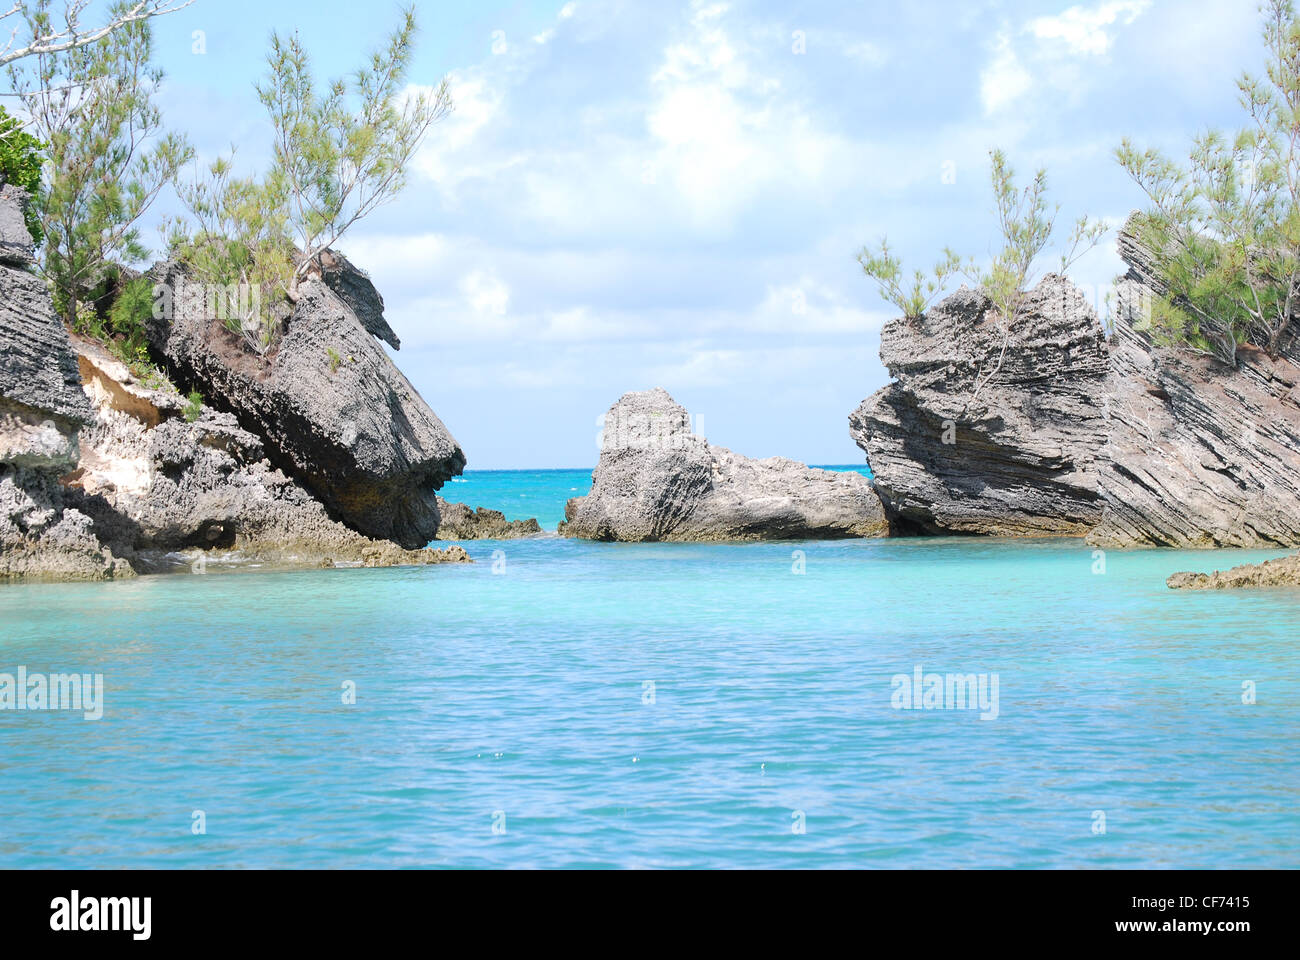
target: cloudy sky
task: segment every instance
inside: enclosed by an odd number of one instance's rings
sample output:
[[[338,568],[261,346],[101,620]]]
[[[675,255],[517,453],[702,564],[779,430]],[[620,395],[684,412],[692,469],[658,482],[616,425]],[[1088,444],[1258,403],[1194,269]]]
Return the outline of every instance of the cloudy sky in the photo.
[[[862,462],[847,433],[847,414],[888,379],[878,360],[879,329],[892,315],[854,261],[857,250],[884,234],[909,265],[927,265],[946,243],[965,255],[987,257],[993,240],[987,152],[1001,145],[1022,173],[1045,165],[1064,220],[1085,213],[1118,221],[1141,199],[1110,155],[1123,136],[1183,153],[1189,136],[1206,127],[1239,124],[1234,78],[1260,58],[1255,0],[1126,0],[770,2],[491,2],[418,2],[422,34],[412,82],[427,86],[449,76],[457,110],[431,134],[405,194],[339,245],[376,279],[404,348],[395,358],[466,449],[471,468],[593,466],[598,418],[622,392],[662,385],[690,410],[708,439],[753,456],[785,455],[813,463]],[[253,91],[271,29],[299,30],[321,74],[333,78],[353,70],[397,21],[397,5],[333,1],[202,0],[157,25],[158,56],[168,73],[164,113],[208,158],[236,144],[241,167],[264,166],[270,136]],[[1110,239],[1075,267],[1077,281],[1101,288],[1120,269]]]

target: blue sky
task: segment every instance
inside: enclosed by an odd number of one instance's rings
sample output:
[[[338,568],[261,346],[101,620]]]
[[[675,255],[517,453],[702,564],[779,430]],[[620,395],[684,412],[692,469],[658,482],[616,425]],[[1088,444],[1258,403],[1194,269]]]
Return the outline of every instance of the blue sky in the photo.
[[[987,151],[1001,145],[1023,174],[1045,164],[1065,221],[1083,213],[1119,221],[1141,198],[1109,154],[1124,135],[1184,154],[1189,136],[1206,127],[1238,125],[1234,78],[1261,56],[1254,0],[1087,0],[1083,2],[608,2],[490,3],[417,3],[422,32],[412,83],[428,86],[449,75],[457,111],[430,135],[404,195],[346,237],[340,248],[374,275],[404,346],[396,360],[463,445],[472,468],[591,466],[595,461],[598,418],[624,391],[663,386],[688,408],[710,440],[754,456],[783,455],[814,463],[862,462],[846,431],[849,411],[888,380],[878,360],[879,329],[892,315],[854,261],[858,248],[886,233],[908,264],[927,265],[945,243],[970,256],[987,256],[993,242]],[[253,90],[271,29],[299,29],[320,73],[333,78],[354,69],[398,19],[395,3],[202,1],[157,23],[158,57],[169,75],[161,102],[170,124],[186,132],[206,159],[236,143],[240,166],[263,168],[270,138]],[[1120,270],[1110,239],[1071,272],[1099,290]]]

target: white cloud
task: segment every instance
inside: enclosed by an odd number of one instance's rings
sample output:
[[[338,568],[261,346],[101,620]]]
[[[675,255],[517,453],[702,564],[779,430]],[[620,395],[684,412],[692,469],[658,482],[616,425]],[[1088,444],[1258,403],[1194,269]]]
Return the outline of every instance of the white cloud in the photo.
[[[1073,5],[1058,15],[1033,18],[1016,31],[1005,29],[997,33],[989,63],[981,73],[981,99],[986,116],[1021,103],[1032,93],[1051,89],[1056,95],[1077,99],[1088,82],[1088,70],[1081,66],[1082,61],[1105,57],[1113,45],[1116,27],[1130,25],[1150,7],[1151,0],[1107,0],[1094,6]]]
[[[477,269],[462,279],[460,288],[466,302],[475,313],[482,316],[503,317],[507,313],[510,297],[510,289],[499,277]]]
[[[1095,7],[1073,6],[1056,16],[1038,18],[1030,22],[1027,29],[1041,40],[1062,40],[1070,52],[1076,55],[1104,55],[1109,51],[1113,38],[1107,28],[1119,22],[1127,26],[1150,7],[1150,0],[1112,0]]]
[[[1003,31],[996,36],[993,59],[981,74],[980,82],[981,100],[986,113],[992,113],[1017,100],[1033,86],[1033,79],[1018,57],[1009,35]]]

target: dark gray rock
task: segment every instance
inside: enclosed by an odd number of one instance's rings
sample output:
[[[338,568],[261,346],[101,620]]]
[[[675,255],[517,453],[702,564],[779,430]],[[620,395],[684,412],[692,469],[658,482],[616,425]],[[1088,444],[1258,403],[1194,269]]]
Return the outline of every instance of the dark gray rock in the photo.
[[[1017,328],[1004,335],[996,310],[984,292],[962,288],[919,318],[894,320],[882,330],[880,357],[895,381],[864,402],[850,417],[850,434],[866,454],[892,526],[897,533],[952,533],[1014,536],[1083,535],[1101,519],[1103,506],[1098,490],[1097,461],[1104,439],[1104,399],[1109,355],[1101,323],[1082,294],[1065,278],[1050,274],[1029,294]]]
[[[61,421],[70,429],[91,418],[90,406],[82,390],[77,365],[65,327],[54,312],[49,291],[42,280],[27,270],[5,261],[0,269],[0,398]],[[7,237],[11,231],[19,228],[26,237],[20,204],[12,186],[0,189],[0,229]]]
[[[332,250],[325,250],[320,257],[322,279],[329,288],[336,293],[355,314],[367,331],[380,340],[387,343],[395,350],[400,350],[400,340],[384,317],[384,301],[368,274],[355,266],[342,254]]]
[[[207,314],[203,286],[189,281],[183,268],[173,263],[158,265],[150,275],[172,291],[172,318],[149,322],[149,342],[181,386],[195,385],[210,403],[234,414],[242,428],[260,437],[270,461],[314,493],[337,518],[369,537],[390,540],[410,550],[423,547],[436,536],[439,525],[436,490],[465,467],[465,456],[453,437],[373,337],[356,312],[325,283],[308,279],[274,351],[264,359],[254,354],[219,320]]]
[[[536,519],[508,521],[503,512],[480,507],[474,508],[462,503],[453,503],[439,498],[439,509],[441,521],[437,539],[441,541],[472,540],[495,540],[516,539],[540,535],[543,531]]]
[[[661,388],[646,392],[625,394],[606,415],[600,458],[590,495],[569,501],[561,534],[582,539],[629,541],[702,541],[824,539],[879,536],[887,532],[880,503],[868,480],[860,474],[813,469],[784,458],[754,460],[713,445],[691,432],[688,413]]]
[[[26,225],[25,212],[29,199],[25,190],[10,184],[0,185],[0,265],[21,268],[27,268],[35,263],[35,247]]]
[[[330,517],[318,498],[266,460],[262,439],[240,427],[234,415],[205,406],[193,422],[183,418],[184,401],[178,394],[150,389],[95,343],[77,341],[88,392],[96,400],[95,420],[82,430],[80,465],[67,480],[69,498],[93,521],[95,534],[144,573],[168,569],[182,552],[186,564],[251,562],[312,566],[344,564],[386,566],[468,561],[463,551],[406,550],[390,542],[369,539]]]

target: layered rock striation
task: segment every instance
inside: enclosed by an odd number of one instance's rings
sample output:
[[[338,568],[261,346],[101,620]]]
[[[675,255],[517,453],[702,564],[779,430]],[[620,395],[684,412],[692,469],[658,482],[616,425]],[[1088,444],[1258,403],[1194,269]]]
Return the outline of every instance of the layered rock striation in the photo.
[[[82,390],[78,367],[64,326],[56,316],[44,283],[31,272],[35,256],[22,216],[26,195],[8,184],[0,190],[0,580],[27,579],[102,580],[131,575],[131,567],[104,547],[94,534],[92,519],[69,503],[60,478],[75,467],[80,456],[79,433],[93,418],[92,406]]]
[[[162,570],[197,560],[258,562],[285,565],[358,564],[372,566],[413,565],[464,560],[463,551],[408,550],[395,544],[366,537],[330,517],[320,500],[267,459],[261,438],[241,428],[233,415],[204,406],[196,416],[186,416],[186,402],[177,392],[147,387],[97,344],[79,340],[75,344],[95,416],[81,434],[81,459],[64,483],[82,511],[93,518],[96,533],[117,555],[127,557],[141,572]]]
[[[1300,361],[1294,337],[1285,352],[1275,358],[1248,344],[1240,348],[1236,367],[1195,351],[1158,346],[1147,324],[1152,299],[1162,292],[1149,253],[1128,228],[1121,234],[1119,250],[1131,269],[1117,284],[1117,307],[1106,396],[1108,419],[1099,482],[1108,510],[1090,541],[1101,546],[1251,547],[1264,546],[1300,546]]]
[[[995,307],[983,291],[963,288],[920,317],[895,319],[882,330],[880,356],[895,381],[868,399],[850,416],[850,434],[865,453],[892,528],[896,533],[977,534],[1005,536],[1084,535],[1101,520],[1103,505],[1098,488],[1098,461],[1105,437],[1104,393],[1108,374],[1108,350],[1102,326],[1086,298],[1065,278],[1051,274],[1029,293],[1016,328],[1004,330]]]
[[[32,271],[34,253],[23,220],[23,194],[8,186],[0,190],[0,579],[100,580],[216,563],[391,566],[470,561],[462,548],[426,549],[438,528],[436,486],[464,466],[463,452],[373,338],[398,346],[372,283],[340,255],[331,255],[287,322],[285,340],[269,362],[250,353],[220,321],[207,320],[203,292],[185,284],[184,270],[170,263],[158,275],[181,305],[174,325],[157,319],[149,335],[166,372],[204,388],[208,402],[195,409],[166,379],[151,375],[147,383],[100,344],[70,335],[53,310],[47,287]]]

